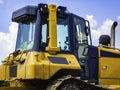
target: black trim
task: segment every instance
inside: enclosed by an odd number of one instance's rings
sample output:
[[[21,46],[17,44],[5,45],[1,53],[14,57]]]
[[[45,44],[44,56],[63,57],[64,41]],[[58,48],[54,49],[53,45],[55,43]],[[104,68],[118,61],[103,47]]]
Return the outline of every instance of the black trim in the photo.
[[[74,38],[74,33],[73,22],[73,18],[72,14],[69,14],[69,30],[70,42],[70,49],[72,54],[74,54],[74,39],[73,36]]]
[[[20,22],[27,21],[33,19],[36,15],[37,7],[35,6],[28,6],[24,7],[13,12],[12,17],[12,21],[16,22]]]
[[[63,64],[68,64],[67,59],[62,57],[48,57],[48,58],[52,63]]]
[[[118,54],[114,53],[101,50],[100,52],[100,56],[103,57],[109,57],[116,58],[120,58],[120,54]]]
[[[42,21],[41,23],[42,19],[41,14],[39,10],[37,12],[36,24],[35,27],[35,34],[34,45],[32,50],[39,51],[43,51],[44,49],[42,45],[41,45],[42,31],[41,32],[42,25]]]
[[[17,75],[17,65],[10,65],[9,72],[10,77],[16,77]]]
[[[98,83],[98,47],[92,46],[88,46],[88,62],[89,76],[89,81],[91,82]]]

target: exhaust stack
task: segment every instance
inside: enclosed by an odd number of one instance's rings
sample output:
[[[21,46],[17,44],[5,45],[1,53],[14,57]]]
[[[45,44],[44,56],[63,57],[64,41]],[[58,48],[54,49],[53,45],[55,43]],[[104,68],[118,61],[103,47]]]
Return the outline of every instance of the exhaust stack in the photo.
[[[115,48],[115,29],[118,23],[116,22],[118,21],[114,21],[114,22],[111,28],[111,44],[110,44],[112,48]]]

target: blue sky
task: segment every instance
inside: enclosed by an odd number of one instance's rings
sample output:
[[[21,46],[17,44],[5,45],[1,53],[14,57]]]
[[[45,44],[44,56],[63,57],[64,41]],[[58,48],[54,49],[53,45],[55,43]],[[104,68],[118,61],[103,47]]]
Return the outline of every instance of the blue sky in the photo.
[[[90,21],[92,36],[94,46],[98,44],[98,39],[101,34],[110,34],[110,28],[114,20],[119,22],[120,24],[120,0],[0,0],[0,55],[2,55],[2,57],[0,57],[0,59],[3,59],[6,55],[14,50],[16,38],[17,29],[17,25],[15,23],[11,23],[12,12],[20,8],[25,6],[26,5],[38,5],[39,3],[56,4],[57,6],[62,5],[60,6],[65,6],[68,8],[69,12],[71,12],[80,16],[84,18],[89,20]],[[119,47],[120,49],[120,30],[120,26],[119,23],[116,32],[116,47]]]
[[[119,2],[120,4],[120,1],[118,0],[74,0],[76,1],[70,0],[2,0],[2,4],[0,4],[0,10],[2,13],[0,14],[0,18],[3,20],[0,20],[0,24],[3,23],[5,23],[1,25],[1,29],[2,27],[4,31],[7,32],[8,30],[7,31],[7,26],[5,25],[9,25],[9,23],[11,20],[11,15],[14,10],[19,9],[19,8],[24,6],[27,5],[37,5],[39,3],[54,3],[58,5],[60,5],[67,6],[69,11],[73,12],[74,13],[83,17],[85,17],[86,13],[87,14],[91,15],[90,14],[94,15],[96,20],[101,24],[106,18],[110,18],[115,20],[117,15],[118,17],[119,15],[119,11],[118,11],[120,7]]]
[[[94,16],[98,23],[98,25],[101,25],[103,21],[107,18],[109,18],[113,20],[116,20],[116,17],[119,16],[119,11],[120,7],[119,2],[120,4],[120,0],[74,0],[76,1],[72,0],[2,0],[2,3],[0,5],[0,10],[1,12],[0,17],[1,21],[0,19],[0,25],[1,29],[0,31],[7,32],[8,32],[8,28],[10,24],[12,12],[15,10],[20,8],[26,5],[37,5],[39,3],[54,3],[58,5],[60,5],[67,6],[69,11],[74,13],[85,18],[85,17],[87,14],[90,15],[94,15]]]

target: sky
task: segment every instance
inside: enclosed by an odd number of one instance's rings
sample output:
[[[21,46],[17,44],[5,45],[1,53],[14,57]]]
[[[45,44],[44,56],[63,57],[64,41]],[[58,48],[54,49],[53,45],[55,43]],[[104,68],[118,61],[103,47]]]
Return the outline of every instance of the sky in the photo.
[[[18,24],[15,23],[11,21],[12,13],[14,11],[18,9],[27,5],[33,5],[37,6],[40,3],[52,4],[56,4],[58,6],[66,6],[69,12],[71,12],[75,14],[88,20],[89,20],[91,28],[92,39],[93,45],[97,46],[98,44],[99,39],[100,35],[105,34],[111,35],[110,34],[110,29],[113,22],[116,21],[118,22],[118,25],[116,29],[116,47],[119,48],[120,48],[120,11],[120,0],[0,0],[0,61],[4,61],[3,60],[6,56],[7,55],[15,50],[16,36],[17,36]]]

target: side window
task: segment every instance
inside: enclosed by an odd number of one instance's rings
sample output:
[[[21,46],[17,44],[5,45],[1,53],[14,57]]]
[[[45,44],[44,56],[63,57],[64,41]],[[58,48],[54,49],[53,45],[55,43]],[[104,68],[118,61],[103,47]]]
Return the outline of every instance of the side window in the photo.
[[[42,43],[47,43],[47,24],[43,24],[42,27]]]
[[[86,43],[87,43],[87,37],[85,33],[85,24],[83,20],[82,22],[82,20],[78,18],[74,18],[74,23],[76,34],[76,38],[77,42],[81,44]]]
[[[68,31],[69,33],[68,28],[68,18],[64,19],[58,18],[57,25],[57,45],[61,50],[65,51],[69,51],[70,50],[69,45],[69,36]]]
[[[74,21],[75,35],[75,39],[77,46],[77,52],[76,50],[77,54],[77,57],[80,58],[86,58],[85,54],[84,56],[83,54],[84,50],[88,45],[87,37],[85,33],[85,21],[84,20],[80,18],[74,17]]]
[[[34,37],[35,33],[34,35],[35,31],[35,21],[34,20],[30,22],[19,23],[19,28],[17,40],[16,46],[16,50],[31,50],[33,48],[34,42]]]
[[[46,47],[48,44],[48,37],[47,39],[48,35],[48,30],[47,32],[48,28],[47,30],[47,24],[45,23],[46,24],[42,24],[42,37],[41,42],[42,46]]]

